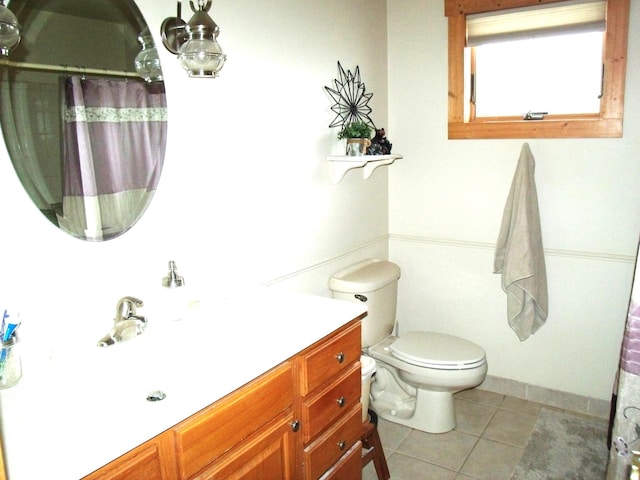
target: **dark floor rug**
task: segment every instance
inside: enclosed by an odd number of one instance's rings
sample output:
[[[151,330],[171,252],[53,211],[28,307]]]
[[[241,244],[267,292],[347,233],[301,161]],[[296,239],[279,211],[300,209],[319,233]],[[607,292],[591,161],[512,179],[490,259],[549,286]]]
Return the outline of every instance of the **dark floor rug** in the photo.
[[[607,423],[605,422],[544,409],[542,409],[522,457],[513,473],[512,480],[604,480],[608,454],[606,443],[607,433]]]

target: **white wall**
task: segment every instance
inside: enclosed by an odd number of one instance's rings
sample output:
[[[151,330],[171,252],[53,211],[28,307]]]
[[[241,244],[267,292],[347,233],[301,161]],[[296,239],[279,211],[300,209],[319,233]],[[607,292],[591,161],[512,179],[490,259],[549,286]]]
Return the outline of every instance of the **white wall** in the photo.
[[[323,88],[338,76],[337,61],[350,70],[358,65],[369,92],[375,93],[371,102],[375,122],[387,122],[386,27],[384,0],[328,0],[323,2],[292,0],[235,0],[214,2],[212,16],[222,29],[219,40],[229,59],[218,79],[189,79],[173,56],[159,46],[165,76],[169,109],[169,139],[164,171],[154,200],[141,221],[122,237],[103,243],[88,243],[69,237],[51,225],[31,203],[12,169],[4,144],[0,141],[0,211],[2,266],[0,277],[0,306],[21,310],[25,381],[31,380],[38,361],[79,344],[95,343],[110,328],[117,300],[124,295],[136,295],[147,301],[158,290],[169,260],[174,259],[189,286],[205,297],[278,280],[287,287],[328,296],[328,274],[367,255],[386,256],[388,224],[387,171],[382,167],[367,181],[350,172],[341,184],[331,185],[328,156],[336,145],[337,129],[327,128],[335,116],[330,110],[332,101]],[[159,26],[164,18],[175,14],[175,1],[139,0],[138,4],[159,44]]]
[[[492,274],[494,249],[505,203],[523,140],[447,140],[447,24],[441,1],[388,0],[389,75],[389,136],[405,159],[390,169],[390,258],[403,268],[398,315],[401,329],[429,329],[460,333],[487,349],[489,374],[535,385],[603,399],[610,399],[630,290],[640,223],[640,162],[636,159],[640,143],[640,62],[640,5],[632,1],[627,80],[624,138],[583,140],[528,140],[536,160],[536,177],[546,258],[550,302],[548,322],[533,337],[521,343],[506,322],[506,297],[500,289],[500,276]]]
[[[229,59],[218,80],[188,79],[173,57],[161,47],[171,119],[165,168],[156,197],[142,220],[127,234],[109,242],[94,244],[76,240],[58,231],[39,214],[19,184],[2,143],[0,150],[0,214],[2,257],[0,304],[22,311],[22,342],[26,352],[24,381],[29,381],[35,358],[84,342],[95,342],[109,328],[116,300],[125,294],[142,296],[158,287],[169,259],[175,260],[190,286],[207,296],[244,286],[276,282],[286,287],[326,295],[328,274],[362,257],[387,255],[386,233],[391,232],[390,256],[403,267],[399,311],[402,326],[460,332],[487,348],[491,374],[605,399],[609,396],[629,292],[639,222],[639,198],[633,184],[640,171],[634,152],[638,150],[640,75],[638,61],[628,65],[625,138],[617,140],[555,140],[530,142],[538,164],[537,175],[550,286],[550,319],[533,338],[521,344],[506,324],[504,295],[492,270],[492,250],[521,141],[447,141],[446,136],[447,77],[446,22],[441,1],[397,0],[270,0],[260,1],[237,0],[215,2],[212,15],[222,30],[219,39]],[[338,59],[346,69],[359,65],[368,91],[373,92],[374,121],[384,127],[403,160],[378,170],[366,181],[351,171],[339,185],[330,184],[326,154],[336,148],[335,130],[329,129],[331,100],[322,88],[336,78]],[[137,0],[155,35],[164,17],[174,14],[175,3]],[[640,13],[633,2],[629,59],[638,58]]]

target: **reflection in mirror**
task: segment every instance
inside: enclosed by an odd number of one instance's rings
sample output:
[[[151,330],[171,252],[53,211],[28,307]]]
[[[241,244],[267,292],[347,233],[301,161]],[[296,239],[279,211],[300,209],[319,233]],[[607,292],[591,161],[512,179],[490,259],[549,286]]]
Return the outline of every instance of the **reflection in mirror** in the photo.
[[[144,213],[156,189],[162,168],[166,139],[166,101],[159,61],[145,22],[133,0],[13,0],[8,4],[22,26],[22,40],[6,61],[0,61],[0,121],[7,148],[18,177],[34,203],[51,222],[75,237],[92,241],[106,240],[119,236],[133,226]],[[149,81],[142,80],[136,70],[136,62],[139,70]]]

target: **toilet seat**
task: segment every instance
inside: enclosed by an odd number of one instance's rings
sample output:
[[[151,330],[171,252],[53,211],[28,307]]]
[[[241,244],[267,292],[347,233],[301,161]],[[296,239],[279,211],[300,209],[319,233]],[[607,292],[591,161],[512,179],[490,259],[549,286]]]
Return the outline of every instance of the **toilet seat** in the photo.
[[[486,353],[482,348],[474,343],[455,336],[433,332],[414,331],[401,336],[389,346],[390,353],[398,359],[417,366],[443,370],[455,370],[472,369],[483,365],[486,361]]]

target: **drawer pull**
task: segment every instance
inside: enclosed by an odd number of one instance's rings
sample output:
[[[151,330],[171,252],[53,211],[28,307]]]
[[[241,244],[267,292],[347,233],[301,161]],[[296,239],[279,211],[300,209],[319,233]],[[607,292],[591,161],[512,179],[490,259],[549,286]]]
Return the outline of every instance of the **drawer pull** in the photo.
[[[343,352],[340,352],[337,356],[336,354],[336,358],[338,362],[339,363],[343,363],[345,359],[345,356]]]
[[[294,421],[290,423],[290,425],[292,429],[293,432],[297,432],[298,431],[300,427],[300,423],[298,420],[294,420]]]
[[[346,442],[343,440],[337,443],[338,447],[340,450],[344,450],[346,446]]]
[[[339,407],[344,407],[346,400],[344,396],[341,396],[341,397],[337,399],[337,404],[338,402]]]

